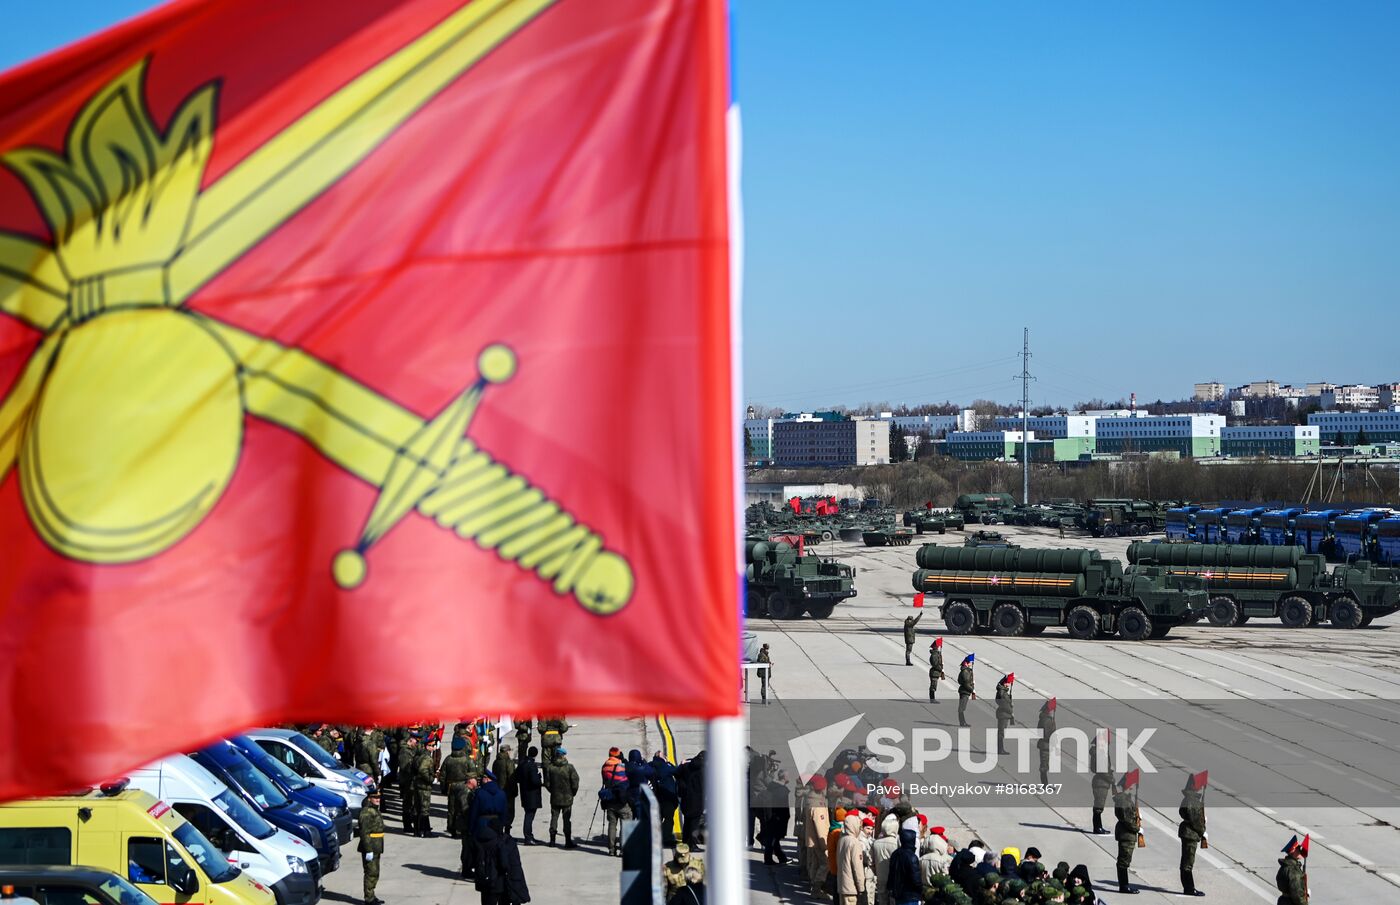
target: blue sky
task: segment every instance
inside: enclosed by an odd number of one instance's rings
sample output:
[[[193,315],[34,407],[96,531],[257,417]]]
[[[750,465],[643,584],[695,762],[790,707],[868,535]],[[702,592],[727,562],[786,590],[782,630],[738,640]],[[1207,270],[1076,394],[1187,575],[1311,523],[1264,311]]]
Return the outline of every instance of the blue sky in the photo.
[[[1400,5],[1380,2],[914,3],[863,4],[875,13],[849,14],[847,4],[741,0],[737,20],[738,92],[744,114],[746,251],[745,360],[747,400],[789,408],[842,404],[1017,398],[1021,326],[1031,328],[1034,403],[1064,404],[1095,397],[1181,398],[1196,380],[1387,381],[1400,379],[1395,347],[1400,319],[1400,30]],[[130,0],[69,0],[10,12],[0,65],[6,67],[149,7]]]

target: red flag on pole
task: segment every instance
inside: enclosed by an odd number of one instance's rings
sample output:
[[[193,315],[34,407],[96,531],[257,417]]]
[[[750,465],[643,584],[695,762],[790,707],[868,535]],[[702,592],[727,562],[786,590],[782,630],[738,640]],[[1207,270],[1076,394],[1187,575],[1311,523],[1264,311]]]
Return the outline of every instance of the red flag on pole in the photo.
[[[925,595],[923,592],[919,592],[914,595],[913,604],[914,608],[922,608],[924,605]]]
[[[1196,791],[1200,791],[1206,788],[1208,781],[1208,770],[1193,774],[1190,776],[1190,788]]]
[[[736,714],[738,625],[725,115],[729,100],[725,4],[719,0],[318,0],[250,6],[234,0],[182,0],[0,76],[0,532],[7,544],[0,570],[0,698],[0,799],[71,788],[249,725],[314,719],[395,723],[446,712]],[[617,412],[666,412],[666,431]],[[349,652],[370,655],[373,669],[341,669]],[[675,589],[697,589],[677,621]],[[473,670],[449,665],[472,642]],[[661,537],[677,555],[654,555]]]
[[[1140,769],[1135,769],[1128,771],[1123,775],[1121,783],[1123,789],[1128,789],[1138,785],[1140,778]]]
[[[1310,833],[1305,835],[1304,838],[1300,844],[1300,847],[1305,857],[1308,856],[1310,849]]]

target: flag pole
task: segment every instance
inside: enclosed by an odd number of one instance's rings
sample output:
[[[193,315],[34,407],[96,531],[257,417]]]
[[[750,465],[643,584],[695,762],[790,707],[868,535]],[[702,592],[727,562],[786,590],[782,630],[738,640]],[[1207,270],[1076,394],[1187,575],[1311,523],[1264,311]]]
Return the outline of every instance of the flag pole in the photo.
[[[745,717],[740,716],[711,719],[706,726],[706,794],[707,832],[706,844],[707,892],[710,901],[724,905],[744,905],[747,901],[747,885],[744,867],[745,842],[744,833],[744,816],[747,805],[744,756]]]

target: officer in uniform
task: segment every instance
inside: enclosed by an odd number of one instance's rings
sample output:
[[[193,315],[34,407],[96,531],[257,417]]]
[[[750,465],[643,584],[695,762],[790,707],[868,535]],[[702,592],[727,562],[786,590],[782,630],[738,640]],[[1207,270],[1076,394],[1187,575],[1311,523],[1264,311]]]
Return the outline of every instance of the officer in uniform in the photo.
[[[434,772],[431,755],[428,751],[420,749],[417,754],[413,774],[412,788],[415,801],[415,810],[417,817],[417,828],[416,835],[423,837],[431,837],[430,811],[432,790],[434,782]]]
[[[379,810],[380,796],[378,790],[369,792],[364,801],[359,816],[359,840],[357,849],[360,854],[363,871],[363,898],[365,905],[382,905],[382,900],[378,898],[375,892],[380,872],[380,866],[384,849],[384,838],[385,830],[383,820]]]
[[[458,816],[457,809],[461,788],[469,776],[468,763],[465,747],[458,747],[444,760],[439,770],[439,775],[445,787],[445,793],[448,799],[447,825],[452,838],[458,838]]]
[[[511,747],[507,745],[502,745],[491,767],[491,771],[495,776],[500,787],[505,793],[507,797],[507,810],[501,821],[501,827],[506,830],[513,826],[516,802],[518,797],[518,785],[515,778],[516,766]]]
[[[1041,734],[1037,742],[1037,746],[1039,754],[1039,765],[1041,785],[1049,785],[1049,767],[1051,739],[1056,730],[1056,698],[1052,697],[1043,704],[1039,714],[1037,727]]]
[[[418,737],[410,733],[400,745],[396,778],[402,805],[402,813],[405,832],[417,835],[419,823],[417,812],[417,797],[414,792],[413,779],[416,772],[418,757],[421,752],[418,745]]]
[[[551,765],[556,751],[562,744],[563,735],[569,729],[563,716],[542,719],[540,726],[541,732],[542,764],[546,769]]]
[[[1184,896],[1204,896],[1202,892],[1195,887],[1193,874],[1196,852],[1206,832],[1206,821],[1202,790],[1195,788],[1192,778],[1188,777],[1187,784],[1183,791],[1183,801],[1179,809],[1181,821],[1178,833],[1181,842],[1180,875]]]
[[[771,672],[771,659],[768,643],[763,643],[756,658],[756,663],[763,664],[764,668],[758,670],[761,686],[761,701],[766,704],[768,695],[768,688]]]
[[[905,647],[906,665],[912,665],[912,651],[916,642],[916,625],[922,617],[923,613],[921,610],[919,613],[905,618],[903,624],[903,632]]]
[[[1090,763],[1093,774],[1091,780],[1093,795],[1093,832],[1097,835],[1107,834],[1102,819],[1108,796],[1114,784],[1111,751],[1111,731],[1106,731],[1104,736],[1105,744],[1100,751],[1099,746],[1099,735],[1096,733],[1089,750]]]
[[[567,761],[567,750],[557,745],[547,771],[551,810],[550,821],[550,845],[556,845],[559,820],[562,814],[566,850],[576,847],[572,840],[571,809],[579,787],[579,776],[574,766]]]
[[[930,649],[929,694],[930,701],[936,701],[936,692],[939,680],[946,678],[944,667],[942,650],[943,638],[938,636],[932,644]]]
[[[1116,866],[1120,894],[1135,894],[1139,891],[1129,885],[1128,873],[1136,847],[1140,825],[1133,795],[1126,790],[1120,790],[1114,797],[1116,823],[1114,833],[1118,848]]]
[[[976,699],[973,669],[975,658],[974,653],[969,653],[962,661],[958,677],[959,695],[959,703],[958,714],[960,727],[966,727],[970,725],[966,719],[966,710],[970,699]]]
[[[517,740],[517,746],[515,750],[521,752],[523,758],[524,754],[529,751],[530,742],[533,726],[531,720],[527,719],[515,722],[515,733]]]
[[[1277,901],[1277,905],[1309,905],[1309,891],[1303,860],[1306,854],[1295,836],[1283,849],[1284,857],[1279,860],[1279,869],[1276,875],[1276,886],[1281,894]]]
[[[662,866],[663,890],[663,900],[669,900],[673,894],[688,884],[684,873],[688,868],[700,870],[701,883],[704,878],[704,860],[691,853],[689,845],[681,841],[675,845],[675,857]]]
[[[995,695],[996,704],[997,738],[998,755],[1004,755],[1008,753],[1005,748],[1005,732],[1014,722],[1014,705],[1012,693],[1015,678],[1014,673],[1008,673],[998,682]]]

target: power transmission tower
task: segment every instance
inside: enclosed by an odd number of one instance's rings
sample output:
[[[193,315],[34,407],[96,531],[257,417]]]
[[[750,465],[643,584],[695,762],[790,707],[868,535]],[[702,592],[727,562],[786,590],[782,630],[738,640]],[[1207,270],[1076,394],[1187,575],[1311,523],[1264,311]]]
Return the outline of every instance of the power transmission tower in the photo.
[[[1023,387],[1022,448],[1023,472],[1023,505],[1029,505],[1030,470],[1029,439],[1029,381],[1037,379],[1029,373],[1028,367],[1031,354],[1029,350],[1029,331],[1027,326],[1023,331],[1023,351],[1021,355],[1023,362],[1023,368],[1020,375],[1016,375],[1013,379],[1021,379]]]

